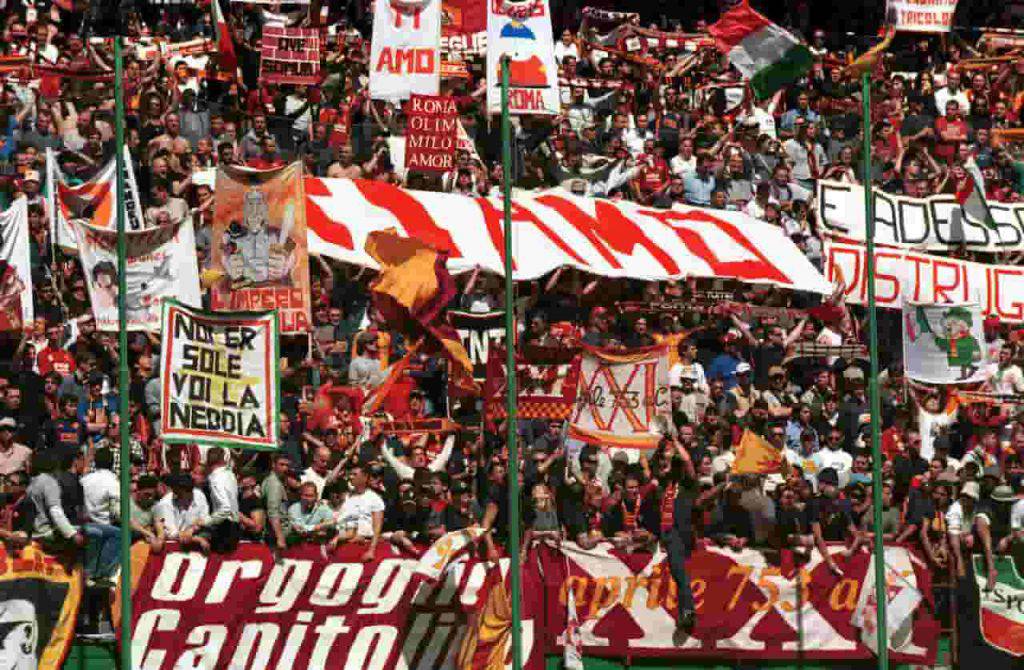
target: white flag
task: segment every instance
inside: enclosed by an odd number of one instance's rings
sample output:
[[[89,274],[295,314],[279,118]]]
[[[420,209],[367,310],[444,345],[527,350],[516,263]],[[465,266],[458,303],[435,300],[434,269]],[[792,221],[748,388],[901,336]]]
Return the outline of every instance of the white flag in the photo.
[[[18,198],[10,208],[0,214],[0,331],[21,331],[34,320],[34,313],[27,206],[27,198]]]
[[[453,559],[462,552],[462,550],[484,533],[483,529],[477,526],[473,526],[461,530],[449,532],[437,539],[421,557],[418,562],[414,572],[425,576],[431,580],[439,579]]]
[[[892,651],[898,651],[910,643],[912,634],[913,612],[922,599],[922,594],[916,587],[916,580],[907,550],[900,547],[885,547],[886,592],[887,596],[886,613],[888,648]],[[861,587],[861,591],[851,619],[853,625],[861,629],[861,640],[873,653],[878,654],[877,631],[878,626],[875,569],[875,556],[872,555],[868,570]]]

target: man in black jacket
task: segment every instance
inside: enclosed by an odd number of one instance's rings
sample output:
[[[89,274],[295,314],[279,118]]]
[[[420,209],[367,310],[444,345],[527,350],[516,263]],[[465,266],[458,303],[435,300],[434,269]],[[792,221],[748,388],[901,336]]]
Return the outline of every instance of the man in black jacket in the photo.
[[[677,632],[691,633],[696,621],[695,604],[685,563],[693,547],[692,514],[696,485],[696,474],[691,457],[684,447],[676,440],[675,444],[677,456],[681,458],[683,467],[680,485],[673,488],[675,492],[672,526],[662,538],[667,556],[670,572],[676,584],[678,596],[677,623]]]

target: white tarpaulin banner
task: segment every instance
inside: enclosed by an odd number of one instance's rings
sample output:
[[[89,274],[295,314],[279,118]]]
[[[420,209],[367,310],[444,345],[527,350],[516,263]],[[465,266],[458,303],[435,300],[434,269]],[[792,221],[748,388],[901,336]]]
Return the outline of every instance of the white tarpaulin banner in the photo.
[[[921,32],[949,32],[952,26],[958,0],[888,0],[887,7],[887,14],[885,23],[900,31]]]
[[[440,83],[440,65],[441,0],[375,0],[371,48],[369,89],[372,98],[393,101],[409,99],[410,94],[438,95]]]
[[[164,300],[162,312],[161,387],[161,438],[168,442],[200,442],[242,448],[274,450],[278,448],[279,416],[278,331],[277,316],[274,311],[258,312],[216,313],[193,309],[174,300]]]
[[[29,235],[26,198],[18,198],[10,208],[0,214],[0,331],[21,331],[34,320],[33,289],[30,256]]]
[[[962,303],[979,301],[983,316],[995,316],[1006,322],[1024,322],[1024,267],[989,265],[895,248],[881,247],[875,251],[875,279],[876,305],[899,310],[905,301],[928,303]],[[825,274],[829,281],[838,280],[844,283],[847,303],[866,304],[866,252],[863,244],[827,241],[825,249]]]
[[[875,242],[924,249],[944,250],[962,244],[971,251],[1003,251],[1024,249],[1024,203],[987,202],[995,225],[994,229],[985,226],[983,222],[966,217],[953,194],[934,195],[923,199],[890,194],[875,187],[874,192],[875,222]],[[826,233],[859,241],[866,240],[863,186],[826,180],[818,180],[815,200],[819,219]]]
[[[577,197],[562,190],[537,194],[516,194],[513,205],[514,278],[531,281],[565,264],[601,276],[660,280],[690,276],[733,278],[752,283],[767,283],[828,295],[833,288],[780,228],[754,219],[742,213],[678,206],[670,210],[649,208],[630,203]],[[372,268],[377,264],[363,251],[369,232],[392,228],[409,237],[416,237],[449,254],[448,268],[455,273],[477,268],[503,275],[504,239],[500,198],[473,198],[443,193],[411,191],[377,181],[314,178],[305,181],[310,253]]]
[[[668,346],[658,346],[627,350],[598,349],[584,345],[577,399],[569,426],[568,437],[590,443],[630,449],[654,449],[660,441],[662,428],[657,424],[657,417],[667,418],[670,414]]]
[[[903,309],[903,332],[904,360],[906,373],[910,378],[932,384],[949,384],[979,382],[986,379],[987,360],[981,309],[978,303],[923,304],[907,301]]]
[[[509,71],[509,109],[512,114],[557,114],[560,108],[557,65],[555,61],[550,8],[548,0],[488,0],[487,72],[487,106],[490,113],[501,113],[501,58],[506,55],[510,56]]]
[[[175,298],[190,306],[201,307],[201,298],[192,219],[186,218],[184,222],[127,233],[127,281],[126,312],[128,330],[160,331],[161,299]],[[73,220],[73,224],[97,329],[103,331],[119,330],[118,311],[117,230],[97,228],[86,224],[81,220]]]
[[[117,191],[116,162],[113,158],[90,179],[80,184],[70,185],[62,172],[52,151],[48,150],[46,184],[47,202],[50,215],[51,237],[57,245],[69,250],[77,249],[73,220],[80,220],[96,228],[116,230],[116,208],[115,195]],[[126,217],[125,224],[128,231],[142,230],[146,226],[129,150],[125,147],[124,161],[125,181],[124,201]]]

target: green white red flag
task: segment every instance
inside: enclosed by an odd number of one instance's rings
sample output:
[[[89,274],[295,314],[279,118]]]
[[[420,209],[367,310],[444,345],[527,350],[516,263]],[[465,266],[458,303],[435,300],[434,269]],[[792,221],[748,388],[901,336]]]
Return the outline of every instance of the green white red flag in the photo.
[[[744,1],[725,12],[717,22],[709,27],[717,49],[728,56],[730,61],[750,82],[752,90],[758,99],[765,99],[783,87],[795,82],[811,68],[812,56],[808,48],[795,36],[751,8],[748,2]]]

